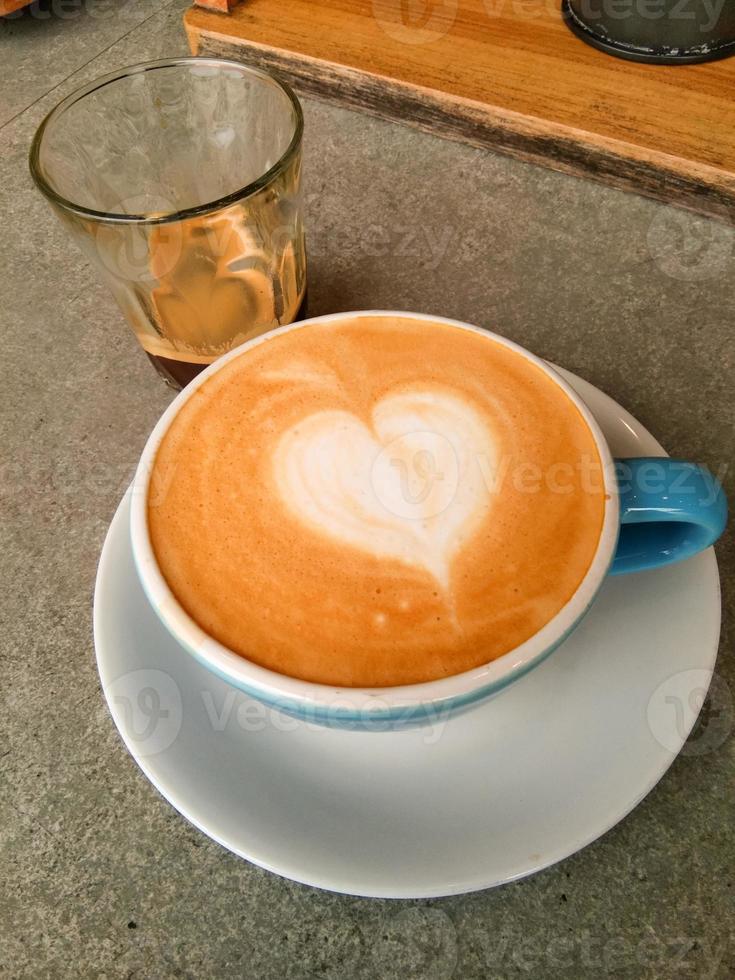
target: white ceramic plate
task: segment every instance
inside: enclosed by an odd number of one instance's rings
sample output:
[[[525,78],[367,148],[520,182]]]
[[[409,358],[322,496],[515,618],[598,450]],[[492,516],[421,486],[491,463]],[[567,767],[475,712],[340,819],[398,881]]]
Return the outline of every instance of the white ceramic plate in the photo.
[[[438,727],[398,733],[340,732],[308,726],[260,706],[214,677],[175,644],[148,605],[135,575],[128,534],[129,498],[125,496],[113,521],[102,552],[95,592],[94,631],[100,677],[113,718],[131,754],[158,791],[195,826],[233,852],[282,876],[330,890],[377,897],[431,897],[482,889],[528,875],[570,855],[602,835],[648,794],[669,767],[691,729],[714,666],[720,626],[719,578],[712,549],[675,567],[609,579],[584,622],[544,664],[493,700]],[[563,372],[595,413],[615,455],[658,455],[662,448],[639,423],[606,395],[567,372]]]

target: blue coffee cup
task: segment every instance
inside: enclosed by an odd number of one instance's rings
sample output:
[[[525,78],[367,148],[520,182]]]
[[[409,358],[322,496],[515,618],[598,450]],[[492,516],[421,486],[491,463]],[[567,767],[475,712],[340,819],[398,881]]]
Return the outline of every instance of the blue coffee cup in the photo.
[[[248,342],[217,360],[178,395],[155,427],[142,454],[134,484],[131,509],[131,532],[134,558],[141,583],[155,612],[183,649],[218,677],[254,698],[299,719],[335,728],[383,731],[436,723],[494,696],[541,663],[570,634],[588,610],[608,574],[643,572],[686,559],[714,543],[724,529],[728,511],[720,483],[702,466],[668,457],[614,460],[604,436],[590,410],[568,383],[546,362],[504,338],[472,326],[439,317],[374,310],[321,317],[286,326]],[[331,687],[280,674],[249,661],[209,636],[185,611],[171,591],[159,567],[149,536],[148,512],[153,466],[158,447],[176,415],[208,379],[235,358],[246,357],[250,349],[286,332],[317,324],[373,316],[386,316],[427,320],[473,331],[515,351],[548,376],[574,404],[594,439],[602,465],[605,502],[600,536],[592,562],[574,594],[551,620],[519,646],[490,662],[466,672],[423,683],[370,690]]]

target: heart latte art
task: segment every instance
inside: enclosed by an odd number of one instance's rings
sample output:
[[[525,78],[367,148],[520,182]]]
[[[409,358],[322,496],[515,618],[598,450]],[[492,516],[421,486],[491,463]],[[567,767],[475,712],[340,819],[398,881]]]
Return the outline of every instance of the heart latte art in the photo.
[[[546,624],[572,596],[593,558],[601,528],[604,507],[600,463],[592,435],[573,403],[544,373],[519,354],[480,333],[426,320],[367,315],[356,319],[299,327],[255,345],[214,374],[183,406],[164,437],[155,462],[149,501],[150,536],[162,571],[179,602],[207,633],[250,660],[290,676],[341,686],[389,686],[433,679],[476,667],[516,647]]]
[[[450,562],[455,552],[485,516],[489,501],[480,467],[494,463],[496,451],[489,433],[474,408],[453,394],[418,390],[386,396],[374,406],[368,426],[355,415],[342,411],[321,411],[295,424],[280,439],[275,452],[275,478],[283,503],[298,517],[333,539],[371,554],[422,568],[432,574],[442,589],[450,591]]]

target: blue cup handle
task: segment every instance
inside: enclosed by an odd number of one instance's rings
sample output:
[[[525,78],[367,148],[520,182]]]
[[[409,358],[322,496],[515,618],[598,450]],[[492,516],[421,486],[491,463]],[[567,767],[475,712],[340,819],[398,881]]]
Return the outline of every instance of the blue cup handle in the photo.
[[[615,463],[620,505],[620,531],[617,548],[610,572],[616,574],[638,571],[670,564],[692,556],[713,544],[723,532],[727,518],[727,504],[722,486],[707,468],[689,462],[663,457],[617,459]]]

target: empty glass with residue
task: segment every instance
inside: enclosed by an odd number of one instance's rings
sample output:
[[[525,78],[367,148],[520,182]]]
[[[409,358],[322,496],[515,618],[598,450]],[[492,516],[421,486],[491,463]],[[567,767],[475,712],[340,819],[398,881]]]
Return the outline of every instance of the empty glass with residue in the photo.
[[[215,59],[187,58],[138,65],[104,77],[71,94],[46,117],[34,138],[30,160],[32,175],[57,214],[101,272],[150,359],[168,382],[179,388],[221,354],[265,330],[300,319],[306,296],[306,261],[300,197],[300,179],[303,114],[292,91],[267,73],[233,62]]]

